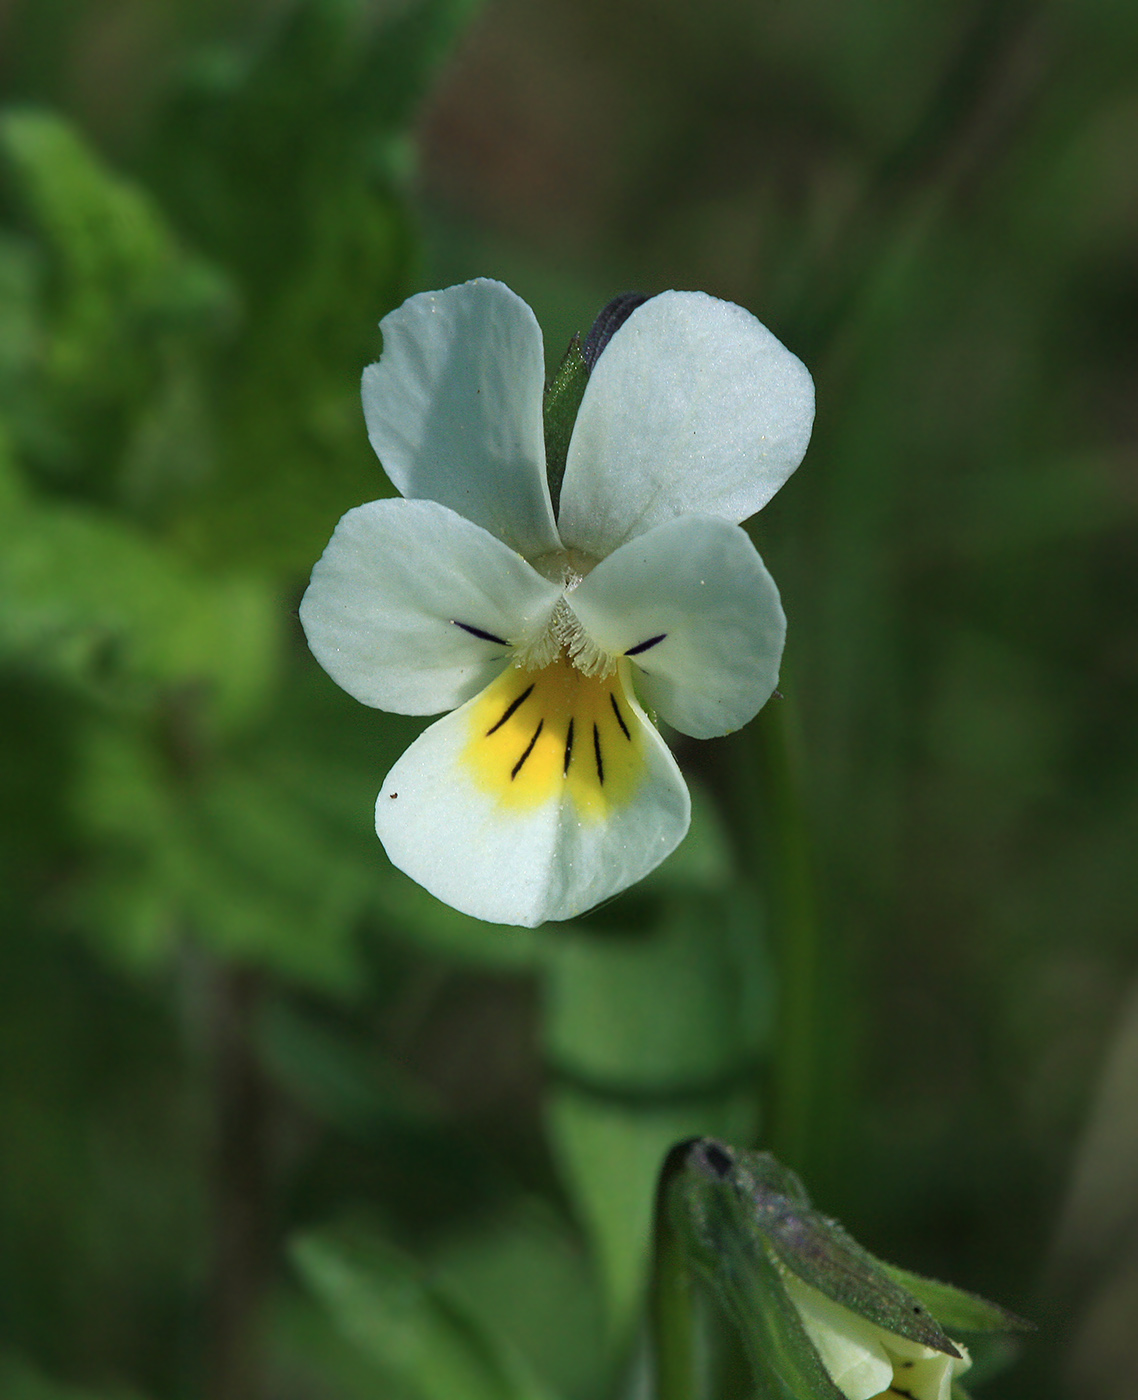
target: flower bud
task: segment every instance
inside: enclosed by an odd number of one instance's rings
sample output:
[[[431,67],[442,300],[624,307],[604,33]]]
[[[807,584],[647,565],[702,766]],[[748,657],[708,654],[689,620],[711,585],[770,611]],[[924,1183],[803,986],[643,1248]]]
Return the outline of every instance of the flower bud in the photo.
[[[929,1280],[877,1260],[835,1222],[814,1209],[799,1178],[767,1153],[735,1149],[710,1139],[698,1139],[675,1148],[665,1164],[660,1189],[661,1235],[707,1285],[737,1326],[757,1377],[773,1394],[792,1394],[796,1400],[869,1400],[900,1395],[905,1400],[953,1400],[955,1379],[971,1366],[970,1348],[953,1338],[964,1334],[973,1347],[990,1347],[992,1336],[1031,1326],[998,1306],[950,1286]]]

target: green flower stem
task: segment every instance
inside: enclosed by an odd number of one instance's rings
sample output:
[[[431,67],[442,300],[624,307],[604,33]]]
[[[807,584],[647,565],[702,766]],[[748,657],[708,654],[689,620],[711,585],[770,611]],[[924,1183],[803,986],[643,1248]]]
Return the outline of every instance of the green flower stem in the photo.
[[[794,714],[789,700],[775,698],[765,708],[757,721],[756,736],[764,810],[761,840],[765,855],[763,865],[773,922],[780,991],[772,1081],[774,1094],[770,1140],[779,1157],[798,1164],[806,1160],[816,1079],[818,1038],[817,1015],[820,994],[821,948],[808,839],[796,753]]]
[[[652,1340],[656,1381],[656,1400],[697,1400],[695,1300],[693,1294],[693,1282],[670,1217],[668,1199],[672,1178],[682,1168],[686,1144],[670,1152],[661,1173],[656,1203],[653,1265],[650,1299]]]

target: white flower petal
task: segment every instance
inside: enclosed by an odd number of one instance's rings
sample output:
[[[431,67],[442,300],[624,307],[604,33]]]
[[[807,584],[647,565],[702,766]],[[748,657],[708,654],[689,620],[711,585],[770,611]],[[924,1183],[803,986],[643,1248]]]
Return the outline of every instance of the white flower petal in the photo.
[[[953,1378],[967,1371],[971,1365],[971,1359],[966,1348],[959,1342],[953,1343],[962,1354],[957,1358],[897,1335],[885,1334],[885,1345],[894,1365],[894,1386],[918,1400],[951,1400]]]
[[[896,1356],[894,1360],[894,1375],[895,1387],[918,1400],[951,1400],[953,1375],[967,1368],[964,1363],[928,1348],[924,1356],[913,1359]]]
[[[753,718],[776,687],[785,634],[785,619],[776,587],[745,531],[729,522],[704,516],[686,516],[636,537],[596,566],[566,599],[589,636],[604,652],[629,656],[638,669],[637,690],[645,702],[679,731],[702,739],[729,733]]]
[[[586,389],[569,447],[558,522],[564,544],[600,558],[627,540],[681,514],[696,512],[741,522],[764,505],[799,464],[809,439],[815,408],[810,372],[756,318],[738,306],[695,292],[666,292],[647,301],[629,317],[600,356]]]
[[[835,1385],[850,1400],[869,1400],[887,1393],[893,1378],[893,1365],[882,1344],[882,1330],[851,1311],[837,1304],[790,1273],[783,1273],[784,1284],[808,1335]]]
[[[497,538],[446,507],[433,502],[386,499],[352,509],[341,520],[314,571],[299,612],[309,645],[319,662],[340,686],[366,705],[407,714],[437,713],[458,706],[488,684],[501,670],[512,646],[544,628],[561,593]]]
[[[406,498],[435,500],[480,525],[529,558],[559,547],[546,481],[542,412],[544,364],[541,330],[529,306],[500,282],[480,279],[445,290],[415,295],[381,321],[384,343],[382,358],[363,372],[362,393],[369,438],[392,482]]]
[[[850,1400],[872,1400],[894,1394],[910,1397],[914,1400],[951,1400],[952,1378],[968,1370],[971,1362],[966,1349],[955,1343],[962,1356],[955,1357],[892,1333],[832,1300],[790,1272],[783,1271],[783,1282],[809,1337],[838,1389]]]
[[[376,829],[391,861],[444,902],[480,919],[529,927],[577,915],[642,878],[673,850],[687,830],[691,810],[687,790],[672,755],[627,690],[625,666],[606,679],[587,678],[563,660],[537,673],[511,667],[480,695],[428,728],[395,765],[384,782],[376,807]]]

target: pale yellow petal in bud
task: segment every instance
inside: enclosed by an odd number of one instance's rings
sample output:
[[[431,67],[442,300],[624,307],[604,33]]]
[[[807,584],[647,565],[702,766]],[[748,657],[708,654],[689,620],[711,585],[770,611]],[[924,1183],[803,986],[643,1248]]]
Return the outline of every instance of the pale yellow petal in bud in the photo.
[[[954,1342],[962,1357],[953,1357],[890,1332],[832,1300],[791,1273],[783,1271],[783,1282],[809,1337],[836,1387],[849,1400],[893,1400],[950,1400],[953,1378],[967,1370],[971,1363],[965,1348]]]

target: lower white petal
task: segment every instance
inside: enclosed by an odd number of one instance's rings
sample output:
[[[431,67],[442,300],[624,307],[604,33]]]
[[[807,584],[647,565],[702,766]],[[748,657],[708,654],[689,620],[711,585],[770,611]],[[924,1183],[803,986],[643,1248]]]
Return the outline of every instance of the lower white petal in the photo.
[[[635,538],[601,561],[566,599],[588,635],[605,653],[629,657],[638,668],[637,688],[644,701],[680,732],[704,739],[725,734],[746,724],[768,700],[777,683],[786,626],[777,588],[746,533],[736,525],[713,517],[689,516],[667,523]]]
[[[398,761],[385,780],[376,807],[376,829],[391,861],[441,900],[464,912],[488,921],[529,926],[574,917],[636,882],[659,864],[685,836],[690,816],[690,797],[674,759],[628,689],[626,663],[606,678],[587,677],[562,658],[538,672],[511,667],[469,703],[429,727]]]
[[[500,669],[514,646],[544,628],[562,592],[489,532],[436,502],[386,499],[354,508],[342,518],[316,567],[300,608],[300,618],[314,656],[338,684],[366,705],[406,714],[431,714],[454,708],[482,689]]]

